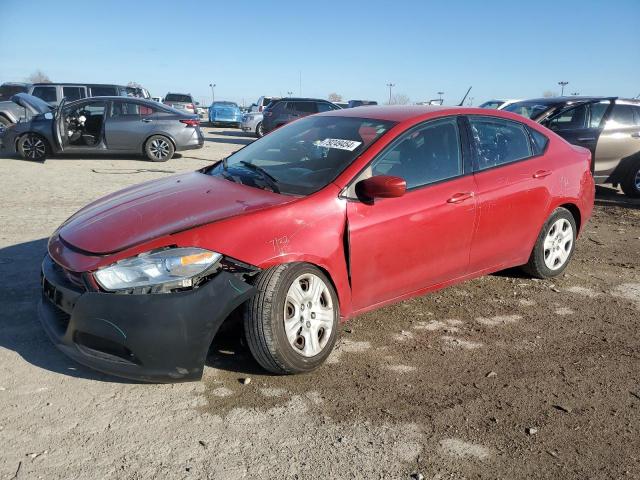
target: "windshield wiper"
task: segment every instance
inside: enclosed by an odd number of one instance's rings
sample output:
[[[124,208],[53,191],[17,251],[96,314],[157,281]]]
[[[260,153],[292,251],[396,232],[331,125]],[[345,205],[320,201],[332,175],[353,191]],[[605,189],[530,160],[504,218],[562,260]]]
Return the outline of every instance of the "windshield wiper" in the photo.
[[[278,180],[263,168],[259,166],[249,162],[243,160],[239,162],[239,163],[251,170],[259,173],[264,179],[268,180],[272,187],[275,189],[276,193],[280,193],[278,185]]]

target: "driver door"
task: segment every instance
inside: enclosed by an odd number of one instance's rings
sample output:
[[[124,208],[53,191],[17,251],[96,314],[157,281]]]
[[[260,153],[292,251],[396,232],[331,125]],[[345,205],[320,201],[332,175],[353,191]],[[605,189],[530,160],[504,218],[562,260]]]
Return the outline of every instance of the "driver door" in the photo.
[[[67,101],[63,98],[58,106],[54,112],[53,131],[54,129],[54,138],[57,144],[58,149],[62,152],[68,141],[67,132],[65,127],[66,123],[65,120],[64,107]]]
[[[467,272],[476,210],[474,192],[476,188],[470,165],[464,163],[457,116],[423,123],[400,136],[393,144],[379,155],[354,181],[348,191],[347,215],[348,219],[353,306],[355,310],[362,310],[462,276]],[[404,178],[408,189],[402,197],[379,199],[372,204],[357,200],[355,185],[361,180],[376,175],[390,175]]]

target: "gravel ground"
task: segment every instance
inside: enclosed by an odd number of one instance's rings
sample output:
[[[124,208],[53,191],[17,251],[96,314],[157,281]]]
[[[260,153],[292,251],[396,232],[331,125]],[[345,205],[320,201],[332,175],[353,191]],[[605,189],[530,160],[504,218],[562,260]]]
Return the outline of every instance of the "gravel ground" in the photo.
[[[361,316],[342,326],[341,338],[327,365],[312,374],[288,377],[269,377],[254,364],[233,325],[214,342],[202,382],[171,385],[150,385],[124,381],[85,369],[60,354],[45,336],[36,318],[39,266],[49,233],[72,213],[91,200],[128,185],[203,166],[252,141],[235,130],[206,128],[206,146],[160,165],[132,158],[56,158],[40,164],[0,157],[0,307],[0,478],[234,479],[239,478],[409,478],[420,475],[427,479],[503,478],[596,479],[640,478],[640,333],[640,201],[629,201],[611,188],[599,188],[595,214],[578,243],[575,257],[564,275],[552,282],[534,281],[516,271],[503,272]]]

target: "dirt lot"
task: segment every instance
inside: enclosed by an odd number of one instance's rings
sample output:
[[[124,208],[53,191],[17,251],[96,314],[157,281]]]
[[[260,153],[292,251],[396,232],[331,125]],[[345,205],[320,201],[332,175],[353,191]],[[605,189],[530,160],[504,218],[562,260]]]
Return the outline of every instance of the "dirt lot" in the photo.
[[[65,219],[88,201],[128,185],[204,166],[252,140],[233,131],[206,128],[206,147],[161,165],[130,158],[53,159],[41,164],[0,157],[0,478],[106,478],[216,478],[400,478],[453,479],[498,478],[601,479],[640,478],[640,202],[630,202],[610,188],[599,188],[595,215],[578,244],[576,254],[565,275],[553,282],[533,281],[515,271],[504,272],[364,315],[342,326],[341,340],[327,365],[310,375],[277,378],[261,372],[233,333],[220,336],[210,355],[203,382],[171,385],[149,385],[123,381],[87,370],[61,355],[47,339],[36,318],[40,261],[45,251],[46,237]],[[250,376],[247,386],[238,380]]]

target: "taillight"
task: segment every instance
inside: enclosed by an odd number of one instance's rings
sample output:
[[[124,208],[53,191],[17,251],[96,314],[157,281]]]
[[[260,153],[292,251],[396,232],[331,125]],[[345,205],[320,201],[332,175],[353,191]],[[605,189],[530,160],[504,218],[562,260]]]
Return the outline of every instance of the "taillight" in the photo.
[[[180,122],[185,124],[188,126],[193,127],[197,127],[199,124],[199,120],[197,119],[181,119]]]
[[[194,105],[192,104],[187,104],[185,107],[185,108],[190,109],[194,109]]]

